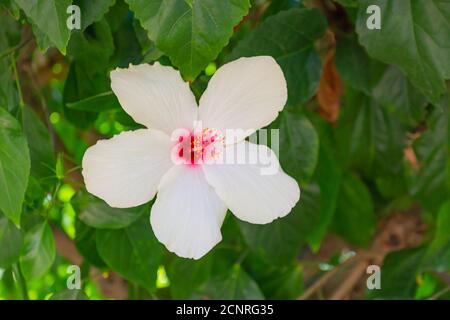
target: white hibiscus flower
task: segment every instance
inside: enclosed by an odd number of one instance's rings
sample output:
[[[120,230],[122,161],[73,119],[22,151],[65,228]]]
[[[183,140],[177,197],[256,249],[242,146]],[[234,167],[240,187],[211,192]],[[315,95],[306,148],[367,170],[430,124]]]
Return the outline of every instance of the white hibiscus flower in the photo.
[[[287,98],[287,88],[282,70],[271,56],[259,56],[239,59],[220,67],[211,79],[205,92],[201,98],[198,106],[189,86],[175,69],[156,63],[152,65],[144,64],[116,70],[111,72],[112,88],[124,110],[136,121],[148,128],[121,133],[108,140],[101,140],[87,150],[83,159],[83,174],[87,190],[105,201],[112,207],[122,208],[138,206],[151,200],[157,192],[157,197],[151,209],[150,222],[157,239],[171,251],[182,257],[199,259],[214,247],[222,239],[220,230],[228,207],[238,219],[252,223],[265,224],[288,214],[299,199],[300,191],[297,182],[280,169],[270,175],[261,174],[262,163],[249,161],[219,164],[217,158],[227,158],[230,153],[244,151],[248,157],[258,158],[262,155],[268,155],[279,166],[278,159],[267,146],[253,144],[245,140],[246,136],[272,122],[283,108]],[[231,129],[240,129],[239,134],[232,139],[223,133]],[[203,129],[199,132],[193,125],[199,120]]]

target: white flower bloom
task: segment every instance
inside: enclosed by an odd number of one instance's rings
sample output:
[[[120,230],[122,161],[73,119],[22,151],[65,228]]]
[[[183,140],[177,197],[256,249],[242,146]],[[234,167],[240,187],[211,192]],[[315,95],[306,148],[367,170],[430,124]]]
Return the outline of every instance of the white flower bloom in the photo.
[[[116,70],[111,73],[112,88],[125,111],[137,122],[149,128],[121,133],[108,140],[101,140],[87,150],[83,159],[83,174],[87,190],[106,201],[110,206],[121,208],[137,206],[146,203],[158,193],[150,215],[151,225],[156,236],[169,250],[182,257],[198,259],[212,249],[221,239],[220,229],[228,207],[237,218],[251,223],[264,224],[288,214],[299,199],[300,191],[297,182],[280,169],[270,175],[261,175],[262,163],[245,161],[219,164],[218,159],[241,157],[242,149],[246,154],[244,158],[258,158],[267,155],[279,165],[276,155],[266,146],[253,144],[245,140],[248,135],[272,122],[283,108],[287,98],[287,88],[282,70],[271,56],[260,56],[238,59],[219,68],[209,82],[208,87],[200,100],[199,107],[188,85],[176,70],[156,63],[152,65],[144,64]],[[240,130],[232,140],[226,132],[231,129]],[[199,121],[203,128],[199,132],[193,124]]]

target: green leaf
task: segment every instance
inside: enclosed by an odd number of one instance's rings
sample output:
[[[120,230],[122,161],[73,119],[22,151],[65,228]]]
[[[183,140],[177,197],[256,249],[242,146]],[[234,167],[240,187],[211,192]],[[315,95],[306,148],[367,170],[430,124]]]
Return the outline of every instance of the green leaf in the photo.
[[[222,229],[224,236],[224,241],[221,243],[205,256],[198,260],[187,259],[176,257],[173,258],[167,270],[169,278],[171,282],[170,291],[173,299],[189,299],[196,298],[196,292],[198,294],[201,287],[213,276],[218,276],[229,272],[237,258],[236,253],[230,247],[234,244],[226,243],[228,234],[227,229],[230,225],[229,223],[234,221],[230,219],[226,219]],[[235,238],[237,230],[233,229],[229,234]]]
[[[94,0],[96,1],[88,0],[73,0],[73,4],[80,6],[81,16],[81,29],[83,30],[93,23],[101,20],[103,16],[107,13],[110,7],[113,6],[116,0]]]
[[[72,290],[68,289],[64,290],[54,294],[50,299],[51,300],[89,300],[85,293],[81,290],[74,289]]]
[[[269,224],[263,225],[250,224],[239,220],[239,225],[244,238],[247,243],[252,250],[260,254],[265,260],[278,265],[283,265],[292,262],[298,255],[307,235],[306,232],[314,228],[314,223],[319,222],[320,212],[320,188],[315,184],[311,184],[301,190],[301,196],[299,202],[292,211],[285,217],[277,219]]]
[[[433,0],[400,0],[396,1],[382,0],[361,0],[356,29],[359,35],[359,40],[367,49],[370,55],[386,63],[398,66],[408,77],[415,86],[421,90],[431,100],[436,102],[446,89],[445,80],[450,78],[450,37],[450,7],[447,1]],[[378,5],[381,10],[381,30],[371,30],[366,27],[366,22],[370,15],[365,11],[369,5]]]
[[[317,163],[319,150],[319,138],[313,126],[306,116],[299,113],[290,112],[286,110],[280,114],[276,121],[270,125],[270,129],[279,129],[280,164],[285,171],[299,182],[305,182],[309,180],[314,172]]]
[[[83,32],[79,31],[73,32],[67,48],[67,52],[71,59],[75,60],[78,66],[90,74],[94,74],[97,72],[105,72],[109,64],[109,61],[114,52],[114,40],[109,26],[106,20],[102,20],[91,25]]]
[[[150,291],[155,291],[157,270],[161,262],[162,250],[161,246],[155,237],[150,226],[148,215],[145,215],[131,225],[123,229],[113,230],[97,230],[96,237],[97,247],[100,255],[107,265],[127,279],[140,285]]]
[[[67,104],[76,102],[110,90],[110,82],[106,74],[107,73],[92,73],[76,63],[77,62],[73,62],[70,67],[64,87],[63,95],[64,113],[69,121],[78,127],[86,128],[94,122],[97,117],[97,112],[81,111],[68,108]]]
[[[425,248],[418,248],[406,249],[390,253],[385,257],[381,271],[381,289],[373,290],[367,292],[368,299],[414,299],[417,286],[417,282],[416,277],[419,272],[419,268],[424,254]]]
[[[25,107],[22,114],[23,129],[28,141],[28,145],[30,150],[31,170],[31,174],[38,179],[48,178],[55,175],[51,168],[55,168],[55,160],[53,144],[48,129],[42,122],[38,116],[31,107]],[[40,183],[46,183],[42,179]]]
[[[433,241],[432,241],[427,250],[427,252],[424,258],[424,263],[425,267],[431,268],[439,272],[449,272],[450,270],[450,201],[448,201],[442,205],[438,213],[436,224],[436,229]]]
[[[437,212],[442,203],[447,199],[450,191],[450,113],[448,105],[449,101],[449,97],[444,97],[440,105],[434,108],[427,120],[427,129],[413,145],[415,153],[421,165],[419,172],[413,178],[411,184],[411,193],[421,201],[424,207],[432,212]]]
[[[23,242],[22,232],[12,223],[6,218],[0,216],[0,268],[5,269],[9,267],[18,260]]]
[[[309,114],[309,118],[313,123],[319,135],[320,143],[319,157],[317,166],[313,178],[317,183],[320,189],[320,211],[310,216],[309,224],[305,224],[305,228],[302,230],[305,234],[309,245],[315,252],[319,250],[322,239],[326,234],[331,223],[336,209],[342,172],[337,160],[335,148],[336,143],[333,135],[332,126],[316,114]]]
[[[171,282],[170,289],[173,299],[189,299],[196,289],[197,289],[211,277],[214,260],[211,253],[201,259],[197,260],[184,259],[176,257],[172,262],[168,270],[168,275]]]
[[[233,60],[241,57],[245,57],[261,55],[269,55],[275,58],[283,70],[288,86],[288,104],[293,105],[309,100],[316,92],[320,80],[321,70],[320,58],[314,49],[314,42],[324,34],[327,26],[326,20],[318,9],[292,9],[287,11],[283,11],[270,17],[241,41],[240,41],[227,60]]]
[[[399,69],[393,66],[389,66],[386,70],[378,84],[373,91],[373,97],[381,103],[392,115],[390,116],[396,116],[404,123],[411,126],[416,124],[424,118],[425,114],[425,108],[428,103],[426,99],[417,88],[413,87],[410,82]]]
[[[26,139],[17,120],[10,115],[6,110],[0,108],[0,210],[12,221],[19,226],[24,197],[27,186],[30,167],[30,163],[29,152]]]
[[[405,128],[398,119],[394,117],[384,108],[378,102],[363,94],[348,92],[346,98],[343,103],[342,111],[338,121],[336,133],[340,157],[345,165],[361,170],[365,174],[369,176],[392,176],[394,175],[401,176],[403,168],[403,150],[406,143],[406,132]]]
[[[303,280],[302,271],[300,265],[297,263],[291,266],[286,266],[274,268],[273,266],[265,266],[265,272],[259,277],[255,277],[265,297],[270,300],[273,299],[279,300],[294,299],[298,298],[303,289]]]
[[[150,212],[149,204],[146,204],[132,208],[113,208],[109,206],[102,200],[88,194],[84,194],[74,199],[73,204],[78,209],[79,213],[78,218],[89,226],[101,229],[118,229],[126,227],[133,223],[144,214]]]
[[[21,267],[24,275],[27,280],[38,278],[42,276],[52,265],[55,258],[55,243],[53,233],[47,222],[43,222],[36,225],[26,233],[20,259]]]
[[[68,6],[72,5],[72,0],[14,0],[17,5],[24,11],[26,15],[31,21],[34,24],[39,28],[39,30],[45,34],[51,42],[54,45],[65,55],[66,48],[70,35],[70,31],[66,24],[67,18],[70,16],[66,13]]]
[[[100,256],[97,249],[96,244],[96,229],[90,227],[85,224],[78,219],[76,222],[76,229],[75,244],[78,250],[89,263],[99,268],[103,268],[107,266]]]
[[[360,246],[367,246],[371,241],[375,233],[377,220],[374,211],[374,204],[370,192],[362,181],[356,175],[348,174],[343,177],[340,188],[338,203],[334,217],[333,226],[337,233],[344,237],[348,241],[353,244]]]
[[[71,103],[67,103],[67,108],[71,109],[83,111],[90,111],[99,112],[117,109],[121,108],[117,98],[111,90],[107,92],[101,93],[79,101]]]
[[[264,297],[256,282],[247,274],[239,264],[235,264],[227,273],[211,279],[201,290],[202,295],[211,299],[222,300],[224,299],[229,300],[245,300],[243,299],[257,300],[264,299]]]
[[[13,77],[12,65],[8,55],[0,57],[0,108],[4,108],[11,112],[18,106],[18,96],[17,91]],[[8,15],[6,13],[0,12],[0,23],[2,27],[0,29],[0,54],[6,52],[16,44],[11,38],[11,33],[15,33],[19,29],[16,22]]]
[[[156,44],[159,49],[169,56],[174,66],[178,67],[186,79],[192,80],[207,66],[209,62],[217,58],[220,51],[228,42],[233,32],[233,27],[238,24],[247,13],[250,5],[249,0],[198,0],[194,1],[162,0],[151,1],[141,0],[126,0],[143,26],[148,32],[150,37]]]
[[[374,87],[380,80],[386,66],[380,62],[369,57],[365,50],[357,41],[356,37],[342,36],[337,39],[335,62],[337,69],[345,84],[350,86],[355,89],[370,95]]]

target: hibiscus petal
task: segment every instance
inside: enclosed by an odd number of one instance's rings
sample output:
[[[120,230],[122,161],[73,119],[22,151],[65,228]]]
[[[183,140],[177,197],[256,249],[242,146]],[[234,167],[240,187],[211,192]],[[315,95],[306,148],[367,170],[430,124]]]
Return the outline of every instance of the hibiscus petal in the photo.
[[[111,72],[111,86],[119,101],[124,110],[137,122],[151,128],[155,128],[167,133],[170,136],[174,130],[181,128],[191,129],[195,120],[197,119],[197,106],[195,98],[189,87],[188,83],[184,82],[179,72],[171,67],[163,66],[156,62],[152,65],[147,64],[135,65],[131,65],[126,69],[117,69]]]
[[[205,92],[200,100],[199,118],[202,122],[203,127],[212,128],[220,130],[227,136],[227,143],[232,143],[240,141],[255,131],[271,123],[283,108],[287,98],[287,85],[282,70],[274,59],[269,56],[258,56],[249,58],[241,58],[224,65],[212,77]],[[234,138],[227,134],[227,129],[238,129],[242,131]]]
[[[206,179],[236,217],[245,221],[257,224],[265,224],[288,214],[298,201],[300,197],[300,190],[296,181],[281,170],[277,157],[267,146],[251,144],[245,140],[237,144],[225,147],[224,164],[205,164],[203,168]],[[232,158],[236,158],[235,163],[229,163]]]
[[[108,140],[100,140],[86,151],[83,158],[83,175],[86,187],[89,192],[106,201],[112,207],[124,208],[137,206],[147,202],[154,197],[159,183],[164,173],[168,171],[173,164],[170,155],[172,143],[167,135],[157,130],[147,129],[142,129],[134,131],[124,132]]]
[[[226,207],[205,180],[203,172],[200,167],[192,167],[180,165],[172,168],[162,179],[155,202],[152,208],[150,219],[153,230],[158,240],[165,245],[167,249],[181,257],[199,259],[214,247],[221,239],[220,228],[226,213]]]

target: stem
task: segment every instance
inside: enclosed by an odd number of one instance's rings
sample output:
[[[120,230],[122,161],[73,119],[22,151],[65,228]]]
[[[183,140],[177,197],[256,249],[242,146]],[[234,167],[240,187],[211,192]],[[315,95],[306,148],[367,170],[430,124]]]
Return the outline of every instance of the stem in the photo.
[[[19,106],[22,111],[25,105],[23,97],[22,89],[21,87],[20,80],[16,65],[16,60],[14,56],[15,55],[11,55],[11,60],[14,74],[15,78],[16,86],[18,91],[19,97]]]
[[[17,262],[17,263],[13,265],[13,270],[15,277],[15,278],[19,285],[19,287],[21,294],[23,300],[29,300],[27,285],[25,279],[21,270],[20,262]]]
[[[30,43],[28,42],[32,39],[31,37],[29,38],[23,42],[13,47],[9,48],[4,51],[0,53],[0,59],[1,59],[18,50],[19,50],[27,44]]]

